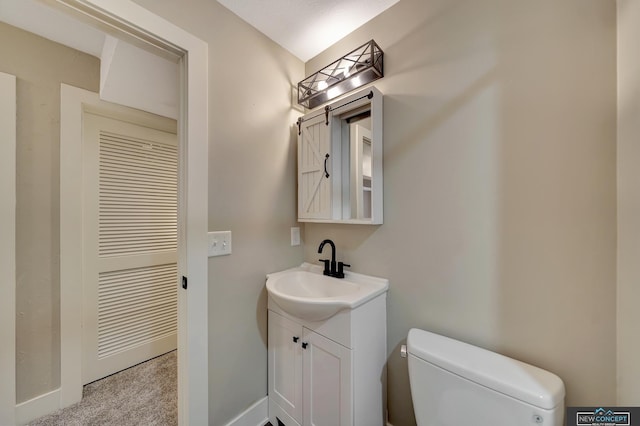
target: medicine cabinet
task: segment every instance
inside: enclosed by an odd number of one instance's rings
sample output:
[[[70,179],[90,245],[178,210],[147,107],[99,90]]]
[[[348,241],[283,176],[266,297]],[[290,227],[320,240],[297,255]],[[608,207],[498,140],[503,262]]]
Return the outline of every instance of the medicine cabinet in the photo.
[[[382,123],[383,96],[375,87],[371,87],[304,115],[298,121],[298,221],[305,222],[374,224],[383,224]]]

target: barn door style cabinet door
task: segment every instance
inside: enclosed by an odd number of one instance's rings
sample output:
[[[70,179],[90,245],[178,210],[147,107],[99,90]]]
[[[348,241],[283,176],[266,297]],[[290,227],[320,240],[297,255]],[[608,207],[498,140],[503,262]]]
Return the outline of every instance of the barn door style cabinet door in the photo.
[[[329,135],[329,128],[325,123],[325,118],[322,114],[301,122],[298,141],[298,188],[299,218],[311,220],[316,219],[328,219],[332,216],[331,207],[331,176],[334,170],[328,171],[332,163]]]
[[[298,219],[302,222],[376,224],[383,224],[383,192],[382,145],[383,123],[382,111],[383,105],[383,95],[374,87],[370,87],[305,115],[298,120]]]

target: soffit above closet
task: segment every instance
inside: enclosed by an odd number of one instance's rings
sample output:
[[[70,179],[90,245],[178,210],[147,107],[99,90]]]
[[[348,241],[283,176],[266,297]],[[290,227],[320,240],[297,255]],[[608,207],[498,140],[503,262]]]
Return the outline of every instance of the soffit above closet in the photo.
[[[393,5],[400,0],[242,0],[216,0],[252,26],[305,62],[312,58]]]

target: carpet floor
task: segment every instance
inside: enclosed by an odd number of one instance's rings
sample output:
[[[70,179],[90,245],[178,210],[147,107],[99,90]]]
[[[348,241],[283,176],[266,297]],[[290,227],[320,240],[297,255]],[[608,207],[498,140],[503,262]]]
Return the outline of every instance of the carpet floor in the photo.
[[[105,426],[109,425],[126,426],[173,426],[178,424],[177,417],[177,353],[174,351],[166,354],[84,386],[82,401],[76,404],[31,422],[29,426]]]

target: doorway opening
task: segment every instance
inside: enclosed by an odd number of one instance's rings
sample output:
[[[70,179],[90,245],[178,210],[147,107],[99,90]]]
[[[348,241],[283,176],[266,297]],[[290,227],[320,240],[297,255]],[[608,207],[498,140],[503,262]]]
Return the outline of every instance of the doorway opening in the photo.
[[[207,116],[207,44],[182,30],[168,23],[131,1],[77,0],[60,0],[49,3],[110,34],[175,59],[180,66],[180,110],[178,136],[179,165],[178,238],[178,261],[176,287],[181,283],[178,277],[188,277],[189,283],[188,291],[180,290],[178,299],[179,383],[179,399],[180,423],[208,423],[208,342],[207,323],[201,319],[207,317],[207,266],[206,247],[207,217],[207,148],[208,139]],[[27,407],[16,406],[14,387],[0,400],[0,424],[23,423]],[[38,403],[56,404],[56,408],[68,405],[74,398],[72,387],[67,381],[61,380],[61,387],[45,395]],[[68,252],[61,252],[61,275],[73,259]],[[61,336],[61,346],[65,348],[78,347],[79,342]],[[61,367],[61,376],[74,360],[63,360]],[[69,289],[60,287],[61,299],[68,295]],[[15,280],[1,286],[15,288]],[[65,319],[79,325],[79,317]],[[64,232],[66,226],[61,220],[60,233]],[[9,344],[8,349],[15,351],[15,344]],[[62,304],[61,313],[69,306]],[[7,325],[15,330],[15,322]]]

